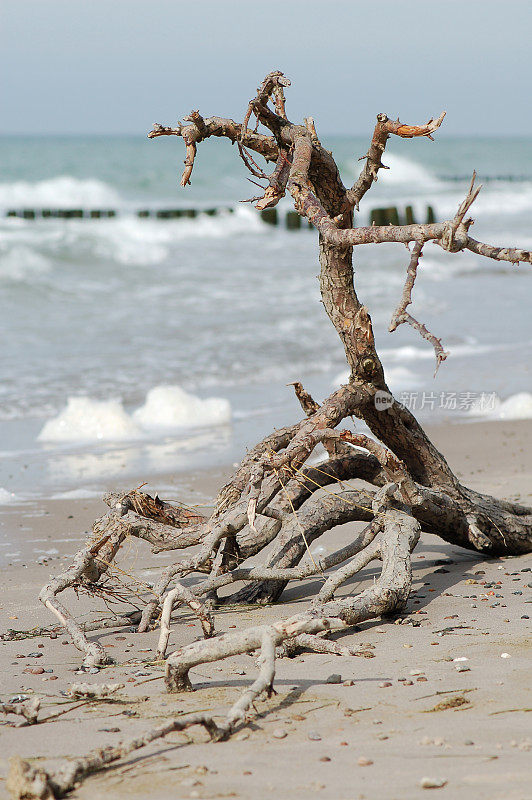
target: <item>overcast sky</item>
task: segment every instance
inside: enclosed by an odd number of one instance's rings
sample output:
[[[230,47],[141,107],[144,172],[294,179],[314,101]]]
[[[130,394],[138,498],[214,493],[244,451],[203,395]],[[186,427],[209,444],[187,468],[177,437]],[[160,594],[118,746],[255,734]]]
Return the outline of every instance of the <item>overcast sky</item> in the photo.
[[[288,93],[288,117],[296,121],[313,114],[322,133],[368,134],[379,111],[409,122],[420,122],[446,108],[448,114],[442,134],[532,134],[531,67],[532,2],[528,0],[321,0],[55,0],[0,0],[0,62],[1,100],[0,133],[145,133],[154,121],[170,123],[197,107],[206,116],[214,114],[242,119],[246,104],[265,73],[280,68],[293,81]]]

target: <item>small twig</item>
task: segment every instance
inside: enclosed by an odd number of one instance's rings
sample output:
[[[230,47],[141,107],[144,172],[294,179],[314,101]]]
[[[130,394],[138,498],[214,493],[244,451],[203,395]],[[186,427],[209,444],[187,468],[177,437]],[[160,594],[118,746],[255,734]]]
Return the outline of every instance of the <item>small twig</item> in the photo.
[[[255,161],[250,154],[246,151],[241,143],[237,142],[238,151],[246,167],[255,177],[264,179],[268,181],[268,176],[260,167]]]
[[[411,255],[401,299],[397,307],[392,316],[389,327],[390,332],[395,331],[398,326],[404,323],[408,323],[412,327],[419,332],[421,336],[431,343],[434,349],[436,358],[436,373],[441,363],[450,354],[444,350],[440,339],[430,332],[425,325],[419,322],[405,310],[412,303],[412,292],[417,275],[417,269],[419,264],[419,260],[422,256],[423,242],[415,242]]]
[[[444,249],[450,252],[458,252],[468,245],[468,231],[474,221],[470,218],[464,221],[465,215],[477,197],[482,188],[482,184],[475,188],[476,173],[474,170],[468,193],[460,205],[455,216],[446,226],[442,236],[439,241],[440,246]]]
[[[522,707],[524,708],[517,708],[501,710],[493,712],[490,712],[489,715],[495,715],[507,713],[522,712],[532,712],[532,708],[526,707]]]

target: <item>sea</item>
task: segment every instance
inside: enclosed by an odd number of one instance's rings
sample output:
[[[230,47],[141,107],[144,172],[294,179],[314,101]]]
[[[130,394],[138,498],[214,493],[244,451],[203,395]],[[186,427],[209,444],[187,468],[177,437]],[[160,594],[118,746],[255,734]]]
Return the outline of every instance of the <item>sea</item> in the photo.
[[[0,150],[0,505],[35,503],[41,498],[90,498],[113,486],[134,486],[153,476],[179,475],[190,470],[236,462],[250,446],[275,427],[296,421],[302,415],[289,383],[298,379],[320,401],[347,377],[342,348],[319,300],[317,233],[304,224],[300,230],[288,230],[283,221],[290,202],[280,202],[278,226],[269,226],[246,200],[260,193],[233,146],[223,141],[205,141],[199,147],[190,188],[179,187],[184,155],[182,141],[173,137],[149,140],[142,134],[129,137],[2,137]],[[500,263],[468,253],[450,254],[433,244],[425,246],[411,309],[443,342],[450,355],[436,373],[433,348],[405,324],[392,334],[387,329],[404,281],[409,255],[403,244],[360,246],[355,251],[355,281],[359,297],[371,311],[377,344],[391,389],[426,423],[532,418],[532,265]],[[379,180],[363,200],[355,223],[367,224],[373,207],[412,205],[417,221],[424,221],[430,204],[438,221],[451,217],[466,194],[473,168],[484,186],[473,208],[475,238],[498,245],[532,248],[532,140],[523,138],[447,138],[442,134],[435,141],[390,139]],[[328,136],[322,142],[335,156],[345,184],[350,185],[361,167],[368,139]],[[20,209],[113,209],[114,217],[72,219],[7,217],[9,210]],[[153,211],[171,208],[197,209],[195,218],[158,219]]]

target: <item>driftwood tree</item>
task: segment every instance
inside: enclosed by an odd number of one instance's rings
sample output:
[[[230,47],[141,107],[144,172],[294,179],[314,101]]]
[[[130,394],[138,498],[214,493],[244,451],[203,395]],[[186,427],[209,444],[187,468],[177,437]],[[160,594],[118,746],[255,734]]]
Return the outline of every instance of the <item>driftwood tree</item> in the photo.
[[[172,609],[184,603],[198,616],[205,638],[170,654],[166,660],[166,687],[172,693],[191,689],[189,670],[199,664],[260,649],[260,675],[219,724],[204,714],[180,718],[174,726],[150,732],[148,742],[170,730],[201,723],[214,738],[226,738],[245,717],[255,697],[272,688],[276,647],[313,649],[323,652],[350,651],[327,639],[328,632],[349,628],[365,620],[399,611],[405,605],[412,585],[411,554],[423,530],[437,535],[446,541],[488,555],[517,555],[532,550],[532,509],[494,498],[463,487],[410,411],[392,397],[376,350],[369,311],[356,297],[352,259],[354,246],[394,242],[410,249],[404,292],[390,322],[391,331],[406,321],[433,345],[438,365],[446,356],[440,341],[407,312],[423,247],[430,241],[452,254],[464,250],[501,261],[532,263],[532,253],[520,249],[497,247],[474,240],[469,233],[473,220],[466,216],[478,193],[474,174],[469,191],[453,219],[440,223],[397,226],[353,227],[353,211],[378,177],[388,137],[430,137],[442,123],[444,114],[422,126],[406,125],[379,113],[362,172],[352,187],[345,188],[331,152],[321,146],[312,118],[295,125],[286,117],[284,90],[291,82],[278,70],[267,75],[249,106],[243,123],[193,112],[175,128],[155,125],[148,137],[177,136],[185,141],[186,157],[181,186],[189,184],[199,144],[213,136],[229,138],[252,173],[269,181],[262,197],[256,199],[256,208],[274,207],[288,191],[299,214],[307,218],[319,232],[320,288],[325,309],[341,340],[350,372],[349,381],[319,405],[299,384],[293,385],[305,415],[299,423],[273,432],[249,451],[228,483],[220,491],[209,519],[136,490],[105,497],[111,510],[94,524],[93,534],[67,571],[45,586],[39,598],[69,631],[87,666],[104,665],[109,657],[56,598],[65,587],[96,587],[127,537],[145,539],[155,551],[193,549],[164,570],[145,606],[137,628],[144,632],[160,620],[158,656],[166,656]],[[325,581],[307,610],[272,623],[214,637],[211,603],[271,603],[279,599],[288,581],[300,581],[320,573]],[[311,543],[338,525],[354,520],[368,523],[346,547],[322,558],[301,562]],[[353,596],[334,597],[339,587],[372,561],[382,561],[381,575],[371,587]],[[342,422],[353,417],[365,421],[374,438],[342,428]],[[250,566],[244,563],[274,541],[273,553],[262,564]],[[304,465],[319,443],[329,455],[318,467]],[[216,590],[240,580],[246,587],[221,601]],[[276,164],[269,178],[249,154],[249,150]],[[79,776],[104,765],[95,756],[79,768]],[[193,588],[183,583],[184,575],[205,575]],[[344,484],[358,478],[367,489]],[[252,131],[248,125],[253,116],[257,123]]]

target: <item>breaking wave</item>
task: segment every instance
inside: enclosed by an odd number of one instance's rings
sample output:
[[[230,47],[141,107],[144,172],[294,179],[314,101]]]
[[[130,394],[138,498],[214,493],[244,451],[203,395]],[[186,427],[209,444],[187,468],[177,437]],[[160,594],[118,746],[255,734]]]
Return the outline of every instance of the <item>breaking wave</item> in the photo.
[[[11,218],[1,221],[3,237],[0,247],[0,279],[23,280],[29,276],[48,271],[52,264],[61,267],[63,260],[77,259],[104,260],[123,265],[148,266],[165,262],[185,240],[229,238],[235,235],[250,233],[264,233],[268,228],[252,210],[240,207],[232,213],[222,212],[215,216],[200,213],[196,218],[161,221],[153,219],[140,219],[130,213],[116,218],[108,219],[60,220],[28,221]]]
[[[24,281],[28,278],[31,278],[48,273],[52,266],[51,261],[39,252],[26,245],[16,245],[4,253],[0,253],[0,280]]]
[[[80,179],[67,175],[63,175],[48,179],[35,182],[19,181],[8,183],[0,183],[0,208],[11,208],[27,207],[36,208],[67,208],[100,207],[114,206],[121,204],[121,198],[117,191],[103,181],[94,178]]]
[[[386,152],[383,161],[389,169],[384,169],[379,172],[378,182],[382,185],[388,187],[411,185],[415,187],[422,187],[425,189],[433,189],[442,185],[444,183],[439,179],[428,169],[418,163],[407,158],[391,152]]]

